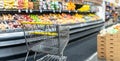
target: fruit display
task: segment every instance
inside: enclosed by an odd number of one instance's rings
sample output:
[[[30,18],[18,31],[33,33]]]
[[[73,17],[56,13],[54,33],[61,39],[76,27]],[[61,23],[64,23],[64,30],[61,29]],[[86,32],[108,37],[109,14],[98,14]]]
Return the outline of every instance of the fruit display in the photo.
[[[13,9],[17,8],[17,3],[16,5],[17,0],[3,0],[4,4],[4,8],[7,9]]]
[[[92,14],[88,13],[87,15],[75,13],[73,14],[57,13],[52,13],[51,15],[50,13],[48,14],[44,13],[40,15],[41,14],[24,14],[20,13],[22,14],[4,14],[0,15],[0,30],[12,29],[16,29],[21,28],[21,22],[40,22],[45,23],[60,24],[71,24],[85,22],[99,20],[100,18],[100,17],[94,14]],[[63,10],[73,11],[76,10],[76,6],[73,2],[69,1],[69,2],[54,0],[0,0],[0,8],[3,9],[8,9],[12,10],[16,9],[25,10],[29,13],[29,10],[31,10],[30,13],[33,10],[49,10],[47,11],[51,10],[49,11],[53,10],[56,10],[56,11],[57,12],[57,10]],[[85,12],[89,11],[90,9],[90,5],[83,5],[82,7],[78,9],[78,11]],[[30,27],[33,27],[29,25],[27,25]]]
[[[3,14],[0,16],[0,30],[13,29],[17,28],[21,28],[20,22],[16,20],[15,21],[14,15],[8,14],[9,15]]]
[[[13,29],[21,28],[21,22],[41,22],[45,23],[60,24],[71,24],[85,22],[99,20],[100,19],[97,15],[93,14],[84,15],[80,14],[77,14],[77,13],[74,15],[72,15],[63,13],[61,14],[45,14],[41,15],[29,14],[13,14],[15,15],[7,14],[2,14],[0,17],[0,30]]]
[[[67,10],[72,11],[77,10],[81,12],[86,12],[90,11],[90,5],[84,5],[80,8],[79,9],[77,8],[76,10],[76,4],[75,3],[70,1],[66,2],[54,0],[0,0],[0,8],[3,9],[12,9],[10,10],[18,9],[23,10],[24,9],[31,10],[29,9],[38,10]]]

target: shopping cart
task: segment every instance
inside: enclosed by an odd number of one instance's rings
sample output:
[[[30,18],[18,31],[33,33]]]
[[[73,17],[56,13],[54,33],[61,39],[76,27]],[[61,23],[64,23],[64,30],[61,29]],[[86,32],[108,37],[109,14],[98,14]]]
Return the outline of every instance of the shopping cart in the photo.
[[[39,59],[37,59],[37,61],[66,61],[67,57],[65,56],[63,56],[63,52],[68,43],[69,39],[69,27],[67,26],[62,25],[58,25],[47,22],[22,22],[22,26],[24,33],[26,43],[27,49],[27,54],[25,60],[26,61],[27,61],[30,51],[31,51],[35,52],[34,56],[34,60],[36,61],[36,58],[37,53],[46,53],[48,54],[43,57]]]

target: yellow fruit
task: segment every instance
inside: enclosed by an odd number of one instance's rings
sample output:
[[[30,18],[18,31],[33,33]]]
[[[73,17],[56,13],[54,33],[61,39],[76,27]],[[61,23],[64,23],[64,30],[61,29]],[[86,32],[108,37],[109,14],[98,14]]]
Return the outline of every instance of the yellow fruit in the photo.
[[[67,5],[67,10],[75,10],[75,4],[71,2],[68,2]]]
[[[82,12],[86,12],[90,10],[90,5],[84,5],[79,9],[78,10]]]

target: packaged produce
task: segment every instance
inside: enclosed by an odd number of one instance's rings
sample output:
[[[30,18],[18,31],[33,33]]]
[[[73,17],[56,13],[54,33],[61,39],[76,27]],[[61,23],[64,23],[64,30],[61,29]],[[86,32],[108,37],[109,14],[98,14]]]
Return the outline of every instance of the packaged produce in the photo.
[[[78,11],[85,12],[91,11],[90,10],[90,5],[83,5],[82,7],[78,9]]]

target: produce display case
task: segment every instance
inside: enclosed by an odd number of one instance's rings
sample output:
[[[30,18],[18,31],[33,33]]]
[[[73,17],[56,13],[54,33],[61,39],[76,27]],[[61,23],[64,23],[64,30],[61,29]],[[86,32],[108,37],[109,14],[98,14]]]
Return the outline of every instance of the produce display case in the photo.
[[[18,55],[26,53],[26,50],[24,37],[23,32],[15,32],[11,33],[5,33],[1,34],[0,39],[1,39],[0,44],[0,49],[1,47],[0,52],[1,55],[0,56],[1,59],[7,57],[11,56]],[[74,39],[80,38],[87,35],[92,33],[97,32],[100,30],[103,25],[104,21],[100,20],[96,21],[84,23],[74,24],[69,24],[67,26],[69,25],[70,27],[70,41],[68,42],[72,42],[76,40]],[[7,47],[9,48],[6,48]]]
[[[5,59],[5,58],[10,59],[7,57],[18,56],[22,54],[25,54],[27,52],[26,49],[24,37],[23,31],[22,29],[18,27],[19,28],[11,29],[7,29],[0,31],[0,60]],[[57,14],[55,13],[59,14],[57,13],[61,14],[63,13],[72,14],[76,14],[76,13],[85,15],[86,17],[89,14],[94,14],[97,12],[93,10],[90,10],[91,7],[88,5],[81,5],[83,6],[79,5],[82,6],[77,8],[76,10],[75,5],[75,4],[71,2],[67,2],[69,7],[65,7],[68,9],[62,10],[65,8],[59,9],[60,7],[56,9],[55,7],[50,9],[46,9],[44,8],[40,9],[40,8],[31,6],[32,5],[32,3],[36,3],[38,2],[33,2],[34,1],[32,0],[30,2],[26,2],[26,3],[30,3],[32,1],[32,2],[30,6],[32,7],[29,7],[29,9],[27,9],[28,7],[25,6],[25,8],[18,7],[14,9],[14,8],[11,7],[7,8],[7,6],[1,9],[0,10],[0,14],[1,12],[4,16],[4,14],[8,14],[8,13],[13,15],[16,14],[41,14],[39,15],[49,13]],[[103,20],[99,18],[99,19],[94,18],[94,20],[92,20],[88,17],[83,18],[87,20],[86,21],[78,22],[80,21],[72,23],[68,23],[62,24],[70,27],[70,41],[68,42],[72,42],[79,38],[81,38],[87,35],[92,33],[97,32],[100,30],[103,25],[104,21]],[[73,16],[69,16],[70,18]],[[79,18],[76,19],[80,20]],[[68,4],[72,3],[71,4],[71,5]],[[37,6],[37,4],[34,5]],[[41,39],[43,39],[42,36]],[[22,1],[24,0],[20,0]],[[45,5],[44,3],[43,5]],[[72,8],[71,6],[72,4]],[[96,9],[95,7],[94,9]],[[24,18],[26,18],[25,16]],[[69,18],[68,20],[70,20]],[[5,22],[7,22],[6,20]],[[80,17],[81,19],[81,16]]]

